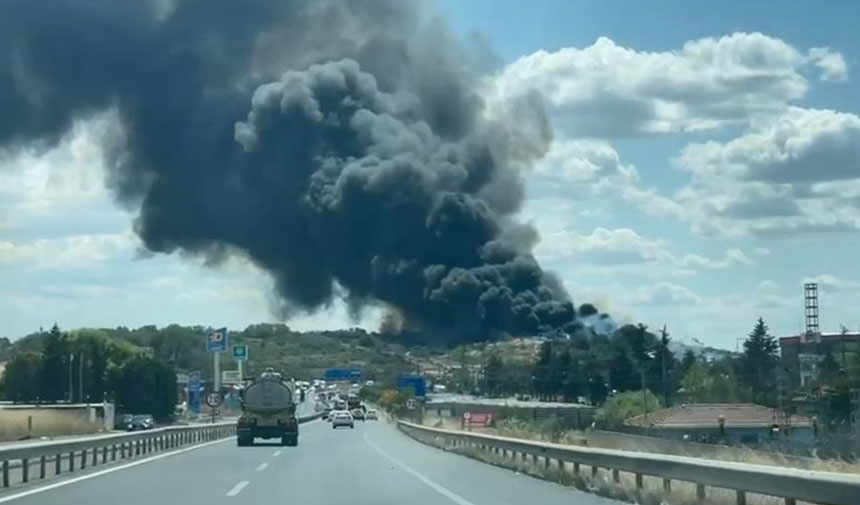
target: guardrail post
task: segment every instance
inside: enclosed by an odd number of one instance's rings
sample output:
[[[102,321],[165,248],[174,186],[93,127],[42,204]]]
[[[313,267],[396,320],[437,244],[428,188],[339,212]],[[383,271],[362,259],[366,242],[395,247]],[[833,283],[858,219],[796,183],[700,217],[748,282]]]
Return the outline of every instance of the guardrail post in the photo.
[[[593,465],[591,467],[591,474],[592,478],[596,478],[598,476],[598,472],[599,468],[597,466]]]
[[[3,481],[3,487],[9,487],[9,464],[8,460],[4,460],[2,465]]]
[[[635,484],[637,489],[642,489],[643,487],[643,475],[640,473],[636,473],[635,476]]]
[[[29,481],[29,459],[27,458],[22,458],[21,464],[22,466],[22,482],[25,483]]]
[[[108,447],[106,446],[105,445],[102,449],[102,462],[104,465],[107,461]]]
[[[44,479],[46,476],[46,457],[47,456],[43,455],[40,458],[40,479]]]
[[[83,449],[81,452],[81,466],[80,464],[81,469],[85,469],[86,468],[87,460],[87,449]]]
[[[702,500],[704,500],[706,497],[705,485],[701,484],[697,484],[697,492],[696,490],[697,495],[697,499]]]
[[[736,501],[737,505],[746,505],[746,495],[744,491],[740,490],[736,490]]]
[[[118,445],[114,444],[111,447],[111,461],[115,461],[116,460],[117,446]]]
[[[55,456],[55,475],[59,475],[61,472],[61,455],[62,454],[58,453]]]
[[[74,451],[70,451],[68,455],[68,468],[69,472],[75,471],[74,470]]]
[[[97,465],[98,453],[98,447],[93,447],[92,451],[92,459],[91,466],[95,466]]]
[[[544,466],[545,468],[549,468],[550,466],[551,459],[547,456],[544,456]]]
[[[620,473],[618,469],[612,469],[612,477],[614,482],[616,483],[620,483]]]
[[[671,479],[664,478],[663,481],[663,489],[665,493],[670,493],[671,491]]]
[[[785,505],[796,505],[796,500],[793,498],[785,498]]]
[[[574,462],[573,465],[573,472],[575,475],[579,475],[580,473],[580,463],[576,462]]]

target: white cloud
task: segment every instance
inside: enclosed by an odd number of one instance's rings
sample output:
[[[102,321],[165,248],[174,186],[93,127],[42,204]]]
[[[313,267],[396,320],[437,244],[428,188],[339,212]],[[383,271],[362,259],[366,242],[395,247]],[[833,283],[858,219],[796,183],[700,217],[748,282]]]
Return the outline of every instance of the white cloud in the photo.
[[[821,72],[820,79],[827,82],[844,82],[847,78],[847,65],[841,54],[825,47],[826,48],[814,48],[810,49],[808,57],[811,63],[819,68]]]
[[[779,112],[788,104],[804,96],[808,88],[806,73],[813,68],[819,70],[821,79],[831,81],[844,79],[847,70],[841,55],[829,48],[814,48],[805,54],[781,40],[758,33],[736,33],[719,38],[705,38],[686,42],[679,50],[659,52],[638,51],[620,46],[607,37],[600,37],[593,45],[583,48],[564,48],[555,52],[539,51],[508,64],[491,84],[488,94],[491,98],[510,98],[538,90],[545,96],[557,125],[572,135],[591,137],[611,137],[635,134],[709,129],[733,122],[746,122],[749,118]]]
[[[688,210],[688,217],[694,230],[708,234],[736,236],[750,233],[768,235],[856,229],[860,228],[860,133],[860,116],[826,110],[791,108],[773,121],[757,123],[753,130],[729,142],[710,142],[687,145],[676,162],[692,174],[692,182],[679,192],[676,199]]]
[[[756,287],[756,291],[760,293],[776,293],[780,291],[779,284],[773,281],[769,280],[762,280]]]
[[[9,268],[69,269],[95,268],[98,264],[113,258],[120,253],[129,253],[137,247],[139,240],[129,232],[125,234],[87,235],[79,235],[54,239],[41,239],[25,241],[0,241],[0,265]]]
[[[679,256],[672,252],[667,241],[659,239],[649,239],[628,228],[609,229],[597,227],[588,235],[583,235],[573,231],[565,230],[543,235],[536,251],[539,257],[549,259],[567,259],[579,264],[607,267],[632,266],[647,264],[659,265],[676,273],[689,273],[704,269],[713,270],[752,265],[753,261],[739,249],[730,249],[725,252],[723,258],[714,259],[695,254]]]
[[[701,304],[704,299],[686,287],[675,284],[664,282],[660,282],[650,286],[640,287],[637,291],[638,296],[636,302],[639,305],[653,305],[657,306],[670,305],[679,305],[684,306]]]
[[[684,209],[670,198],[660,195],[653,189],[642,187],[641,180],[635,166],[622,163],[616,150],[607,142],[588,139],[571,139],[552,142],[549,152],[535,165],[528,183],[540,199],[549,196],[570,198],[575,197],[592,197],[596,200],[613,201],[618,198],[650,215],[683,219]]]
[[[850,290],[860,290],[860,282],[845,279],[829,274],[822,274],[814,277],[808,277],[803,280],[803,283],[817,283],[821,290],[827,292],[834,292]]]

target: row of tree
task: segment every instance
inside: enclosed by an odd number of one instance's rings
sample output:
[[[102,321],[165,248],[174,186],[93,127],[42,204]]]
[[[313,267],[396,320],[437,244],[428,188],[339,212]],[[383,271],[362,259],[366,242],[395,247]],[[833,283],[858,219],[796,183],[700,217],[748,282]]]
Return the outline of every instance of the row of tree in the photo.
[[[491,353],[482,367],[481,380],[476,389],[482,394],[492,397],[523,395],[570,402],[584,399],[595,405],[602,404],[608,396],[629,391],[647,389],[665,404],[670,405],[679,399],[703,402],[726,402],[749,401],[773,406],[777,401],[776,372],[779,364],[776,339],[769,335],[763,320],[759,319],[746,341],[743,354],[709,361],[689,350],[679,360],[672,351],[668,333],[653,334],[645,325],[625,325],[610,336],[592,335],[586,338],[576,337],[569,340],[548,340],[542,344],[533,362],[507,360],[497,353]]]
[[[121,412],[151,414],[159,419],[166,419],[172,415],[177,399],[176,375],[173,368],[163,360],[154,358],[141,349],[122,345],[108,339],[97,330],[85,330],[64,334],[56,324],[30,348],[18,353],[8,361],[3,375],[2,392],[5,399],[20,402],[54,403],[59,402],[99,402],[105,400],[113,401]]]

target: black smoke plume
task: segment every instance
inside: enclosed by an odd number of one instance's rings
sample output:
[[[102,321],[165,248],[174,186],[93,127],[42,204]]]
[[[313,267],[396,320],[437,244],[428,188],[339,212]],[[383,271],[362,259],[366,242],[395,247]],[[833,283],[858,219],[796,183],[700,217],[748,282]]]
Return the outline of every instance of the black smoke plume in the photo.
[[[462,340],[576,327],[576,312],[559,282],[537,264],[530,251],[537,237],[531,229],[511,220],[523,200],[521,170],[545,151],[551,135],[539,99],[529,95],[516,102],[491,104],[482,97],[481,77],[469,69],[473,55],[452,37],[424,3],[399,0],[151,0],[2,0],[0,8],[0,146],[23,144],[53,145],[75,121],[108,111],[115,112],[124,139],[110,148],[108,184],[120,202],[141,206],[134,228],[151,252],[181,251],[212,257],[243,253],[272,275],[284,307],[312,311],[343,295],[353,308],[381,302],[393,306],[412,325],[431,330],[443,340]]]

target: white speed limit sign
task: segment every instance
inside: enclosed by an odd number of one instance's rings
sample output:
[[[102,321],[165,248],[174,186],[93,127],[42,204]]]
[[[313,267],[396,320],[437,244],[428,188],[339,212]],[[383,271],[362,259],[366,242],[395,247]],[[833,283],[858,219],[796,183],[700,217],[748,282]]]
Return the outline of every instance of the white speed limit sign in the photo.
[[[409,400],[408,398],[406,405],[408,410],[413,410],[417,408],[417,402],[414,398],[410,398]]]
[[[211,407],[214,408],[220,405],[222,401],[221,393],[214,391],[207,393],[205,400],[206,404]]]

